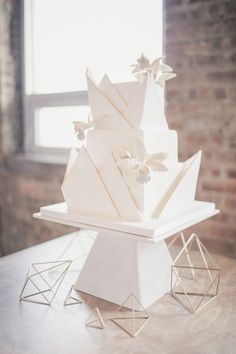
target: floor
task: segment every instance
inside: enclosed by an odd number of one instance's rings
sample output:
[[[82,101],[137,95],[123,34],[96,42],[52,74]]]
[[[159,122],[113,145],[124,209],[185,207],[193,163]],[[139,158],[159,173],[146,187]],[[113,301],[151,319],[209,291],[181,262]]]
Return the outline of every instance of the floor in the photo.
[[[75,236],[70,235],[0,258],[0,354],[52,354],[56,353],[75,354],[150,354],[232,354],[236,353],[236,260],[220,256],[214,256],[221,269],[221,279],[218,297],[197,314],[191,314],[183,308],[169,293],[147,309],[152,317],[139,335],[133,338],[123,331],[111,321],[105,321],[106,329],[97,329],[86,327],[85,323],[92,311],[97,305],[105,319],[109,317],[118,306],[85,294],[81,293],[83,304],[64,307],[63,302],[71,285],[76,279],[85,259],[85,255],[92,244],[93,234],[84,234],[81,238],[77,237],[74,244],[63,253]],[[60,255],[64,258],[77,258],[68,272],[51,306],[48,306],[18,301],[28,267],[31,263],[57,259]]]

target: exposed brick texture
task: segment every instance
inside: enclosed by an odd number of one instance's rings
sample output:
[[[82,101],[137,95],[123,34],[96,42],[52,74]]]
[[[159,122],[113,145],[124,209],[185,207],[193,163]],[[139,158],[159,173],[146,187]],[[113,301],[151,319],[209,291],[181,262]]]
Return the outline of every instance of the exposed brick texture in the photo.
[[[0,248],[0,253],[7,254],[63,234],[70,232],[72,228],[50,223],[37,221],[32,218],[32,213],[38,211],[40,206],[50,204],[58,201],[62,201],[62,196],[60,191],[60,187],[63,176],[64,166],[48,166],[45,164],[38,164],[36,167],[34,162],[27,162],[15,159],[15,154],[22,152],[22,130],[23,126],[22,121],[22,109],[21,96],[22,92],[21,49],[20,0],[0,0]]]
[[[178,77],[168,83],[166,93],[166,113],[171,127],[179,131],[179,154],[182,161],[200,149],[204,152],[198,188],[199,199],[215,202],[221,211],[220,215],[195,227],[194,231],[199,232],[201,237],[206,239],[211,248],[232,255],[236,231],[236,128],[235,110],[236,90],[236,0],[165,0],[166,16],[166,61],[175,68]],[[71,229],[59,225],[33,220],[32,213],[38,210],[40,206],[63,200],[60,190],[64,167],[26,162],[15,158],[15,154],[22,151],[21,59],[20,0],[0,0],[0,237],[0,246],[4,255],[70,231]]]
[[[236,119],[235,103],[236,95],[236,2],[232,0],[166,0],[166,43],[165,47],[167,62],[174,67],[178,77],[168,83],[166,94],[166,111],[170,125],[178,130],[179,138],[179,153],[182,160],[186,158],[200,149],[204,152],[198,187],[198,199],[214,201],[221,211],[220,215],[194,228],[202,237],[211,240],[211,244],[223,251],[233,254],[236,236]]]

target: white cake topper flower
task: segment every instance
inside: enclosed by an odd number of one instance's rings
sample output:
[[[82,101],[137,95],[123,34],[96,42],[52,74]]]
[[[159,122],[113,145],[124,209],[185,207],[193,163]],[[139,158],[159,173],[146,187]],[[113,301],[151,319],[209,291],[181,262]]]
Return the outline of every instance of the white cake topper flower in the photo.
[[[140,82],[144,82],[143,81],[148,74],[148,73],[152,72],[156,83],[160,85],[161,87],[165,87],[165,85],[166,81],[171,79],[177,76],[176,73],[173,72],[173,68],[167,64],[163,63],[163,57],[158,58],[156,59],[151,63],[149,59],[142,53],[140,57],[140,58],[137,59],[137,63],[130,66],[134,67],[133,71],[132,72]]]
[[[105,119],[105,115],[103,116],[92,120],[91,118],[91,114],[89,114],[88,118],[88,122],[80,121],[73,121],[74,127],[74,131],[77,136],[78,140],[82,141],[85,139],[86,135],[85,133],[89,130],[91,129],[95,129],[99,124],[104,117]]]
[[[121,168],[123,175],[130,174],[135,177],[136,181],[142,184],[149,182],[151,178],[150,173],[151,171],[160,172],[164,172],[168,170],[166,166],[163,162],[170,156],[166,153],[161,152],[153,154],[147,154],[145,148],[144,144],[137,138],[134,143],[131,145],[130,149],[117,149],[114,154],[116,158],[118,166]]]

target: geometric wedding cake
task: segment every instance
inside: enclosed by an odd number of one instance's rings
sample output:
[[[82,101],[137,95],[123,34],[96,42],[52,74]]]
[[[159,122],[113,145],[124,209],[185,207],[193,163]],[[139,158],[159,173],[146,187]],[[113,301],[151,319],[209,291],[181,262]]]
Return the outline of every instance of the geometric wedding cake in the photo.
[[[91,113],[87,122],[80,121],[74,122],[75,133],[81,142],[80,148],[71,151],[62,188],[68,211],[82,215],[107,220],[134,221],[138,222],[149,219],[167,220],[175,216],[188,211],[194,203],[199,170],[202,156],[200,151],[184,162],[178,162],[178,139],[177,132],[169,129],[164,112],[162,103],[164,82],[176,76],[171,67],[163,63],[162,58],[156,59],[152,63],[142,54],[132,69],[138,81],[113,84],[106,74],[97,85],[88,71],[87,75],[88,95]]]

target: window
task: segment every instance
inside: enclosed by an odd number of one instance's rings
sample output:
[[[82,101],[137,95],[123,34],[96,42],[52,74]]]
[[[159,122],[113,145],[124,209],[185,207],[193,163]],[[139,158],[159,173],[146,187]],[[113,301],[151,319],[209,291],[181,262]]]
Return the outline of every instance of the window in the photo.
[[[24,97],[25,125],[25,149],[29,152],[64,152],[76,143],[73,131],[72,121],[87,119],[89,109],[86,88],[85,73],[88,66],[98,82],[104,73],[108,74],[113,82],[129,81],[134,79],[131,74],[129,64],[133,64],[142,52],[151,58],[156,58],[162,54],[162,0],[121,0],[117,1],[105,0],[24,0],[24,55],[25,89]]]

